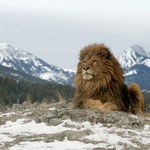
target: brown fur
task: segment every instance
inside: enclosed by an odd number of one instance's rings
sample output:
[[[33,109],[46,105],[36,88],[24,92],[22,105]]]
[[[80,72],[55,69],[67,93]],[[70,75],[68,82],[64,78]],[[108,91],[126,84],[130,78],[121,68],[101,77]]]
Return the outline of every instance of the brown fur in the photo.
[[[128,88],[124,83],[124,80],[123,71],[120,65],[116,59],[110,51],[108,47],[103,44],[93,44],[88,46],[87,46],[81,50],[80,55],[79,62],[77,67],[77,71],[75,77],[75,82],[76,90],[74,98],[74,103],[73,108],[90,108],[97,109],[103,112],[109,112],[114,110],[117,111],[121,111],[130,112],[136,114],[143,114],[144,104],[144,99],[141,91],[139,86],[135,83],[130,84]]]

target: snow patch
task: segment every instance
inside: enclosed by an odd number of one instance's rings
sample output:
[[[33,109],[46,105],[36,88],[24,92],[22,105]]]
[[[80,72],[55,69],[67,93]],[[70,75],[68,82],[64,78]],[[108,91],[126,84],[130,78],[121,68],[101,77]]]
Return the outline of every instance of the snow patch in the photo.
[[[54,107],[47,109],[51,111],[56,110],[56,108]]]
[[[135,70],[131,70],[127,72],[126,71],[125,76],[127,76],[137,74],[137,71]]]
[[[148,67],[150,67],[150,59],[148,59],[144,60],[141,64],[146,65]]]
[[[65,131],[70,129],[68,128],[63,126],[66,125],[64,124],[71,122],[67,120],[63,122],[63,123],[56,126],[47,126],[46,123],[36,123],[34,120],[30,122],[27,121],[29,120],[23,119],[19,119],[15,122],[9,121],[7,121],[5,125],[0,126],[0,134],[5,134],[3,133],[11,134],[13,136],[22,135],[23,133],[23,135],[40,134],[50,134],[59,133]]]
[[[103,147],[105,145],[99,144],[96,145],[89,143],[86,144],[86,143],[75,141],[71,141],[65,140],[63,141],[56,141],[48,143],[43,142],[45,141],[33,142],[22,142],[18,145],[16,145],[10,148],[9,150],[35,150],[39,149],[40,150],[60,150],[58,149],[65,150],[88,150],[99,147]]]
[[[24,136],[36,135],[37,138],[41,135],[46,134],[50,135],[51,134],[55,134],[60,133],[66,131],[78,131],[91,130],[91,134],[80,139],[82,141],[70,141],[66,138],[62,141],[56,141],[47,143],[41,140],[37,141],[28,141],[22,142],[13,146],[8,149],[11,150],[26,150],[26,149],[30,150],[34,150],[38,149],[42,150],[51,149],[56,150],[61,148],[61,150],[67,150],[68,148],[71,150],[77,149],[79,150],[86,149],[101,148],[108,149],[113,148],[119,150],[124,149],[123,145],[127,145],[127,148],[133,147],[135,148],[139,148],[139,146],[134,142],[135,138],[139,143],[146,144],[150,144],[150,125],[148,125],[148,124],[144,126],[143,130],[135,129],[136,130],[130,129],[120,128],[108,126],[107,127],[103,126],[104,125],[100,123],[96,124],[90,123],[89,121],[81,122],[74,122],[69,119],[64,121],[58,125],[54,126],[49,126],[45,123],[36,123],[34,120],[30,121],[26,119],[19,119],[14,122],[10,121],[6,121],[5,125],[0,125],[0,141],[3,145],[6,141],[7,142],[13,141],[17,135]],[[88,143],[82,142],[84,141],[89,141]],[[49,109],[52,110],[56,108],[54,108]],[[10,114],[6,114],[4,115],[8,115]],[[0,147],[2,146],[1,144]]]
[[[15,112],[11,112],[9,113],[5,113],[0,115],[0,117],[7,116],[9,116],[15,114]]]

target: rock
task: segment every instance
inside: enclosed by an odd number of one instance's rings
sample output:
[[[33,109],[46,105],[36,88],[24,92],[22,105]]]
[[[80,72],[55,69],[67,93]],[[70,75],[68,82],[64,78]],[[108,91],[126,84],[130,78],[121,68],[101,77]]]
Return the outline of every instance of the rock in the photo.
[[[14,138],[16,138],[15,145],[16,140],[18,143],[26,141],[42,141],[47,142],[62,141],[78,141],[87,144],[93,144],[97,147],[93,149],[98,150],[107,149],[112,150],[116,149],[114,144],[107,144],[108,148],[100,148],[96,146],[99,144],[104,143],[103,139],[103,135],[106,132],[106,138],[107,140],[107,135],[111,135],[115,133],[118,139],[120,137],[127,138],[132,137],[131,143],[139,146],[137,148],[133,146],[129,147],[128,144],[124,144],[122,141],[118,144],[124,149],[148,149],[150,145],[147,143],[140,143],[137,139],[139,138],[139,134],[149,131],[150,118],[146,118],[139,116],[135,116],[135,115],[122,112],[117,112],[103,113],[96,110],[86,109],[72,109],[72,103],[63,102],[53,103],[34,103],[33,105],[29,103],[25,103],[22,105],[18,104],[14,104],[12,108],[7,111],[5,115],[0,116],[0,125],[4,125],[6,121],[15,121],[18,119],[22,118],[29,122],[33,120],[37,123],[44,122],[48,126],[56,127],[60,125],[60,128],[66,128],[61,132],[49,134],[32,135],[24,136],[18,136]],[[86,137],[92,135],[95,131],[90,128],[94,128],[95,125],[97,125],[96,132],[98,128],[102,129],[101,135],[102,141],[91,140]],[[4,146],[8,149],[12,146],[12,143],[7,142]],[[148,135],[145,139],[148,139]],[[105,132],[103,133],[104,129]],[[84,127],[87,126],[87,128]],[[100,135],[95,135],[98,136]]]

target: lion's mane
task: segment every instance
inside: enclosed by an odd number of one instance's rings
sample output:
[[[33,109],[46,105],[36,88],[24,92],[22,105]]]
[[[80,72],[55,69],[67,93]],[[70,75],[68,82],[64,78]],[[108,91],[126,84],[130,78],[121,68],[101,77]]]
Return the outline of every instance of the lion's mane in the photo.
[[[99,100],[103,103],[110,102],[116,103],[115,104],[121,109],[119,110],[128,111],[130,106],[130,99],[128,95],[128,89],[126,85],[124,84],[124,80],[123,71],[120,65],[109,49],[108,47],[103,44],[93,44],[85,47],[80,51],[79,64],[78,62],[77,71],[75,77],[75,82],[76,90],[74,98],[74,108],[84,108],[84,102],[88,99]],[[90,68],[91,67],[94,60],[98,61],[95,68],[93,66],[93,72],[94,74],[91,80],[85,80],[84,81],[82,72],[84,64],[85,64],[85,59]]]

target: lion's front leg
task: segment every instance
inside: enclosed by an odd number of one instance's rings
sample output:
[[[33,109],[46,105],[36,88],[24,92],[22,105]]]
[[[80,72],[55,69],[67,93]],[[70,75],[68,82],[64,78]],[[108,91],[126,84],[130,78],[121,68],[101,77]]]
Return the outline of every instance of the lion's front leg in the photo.
[[[88,99],[84,101],[84,106],[85,108],[98,109],[103,106],[103,102],[102,104],[99,100]]]
[[[115,111],[119,110],[118,106],[112,102],[108,102],[104,103],[100,102],[100,100],[87,99],[84,103],[84,107],[87,108],[96,109],[102,112],[106,112]]]

